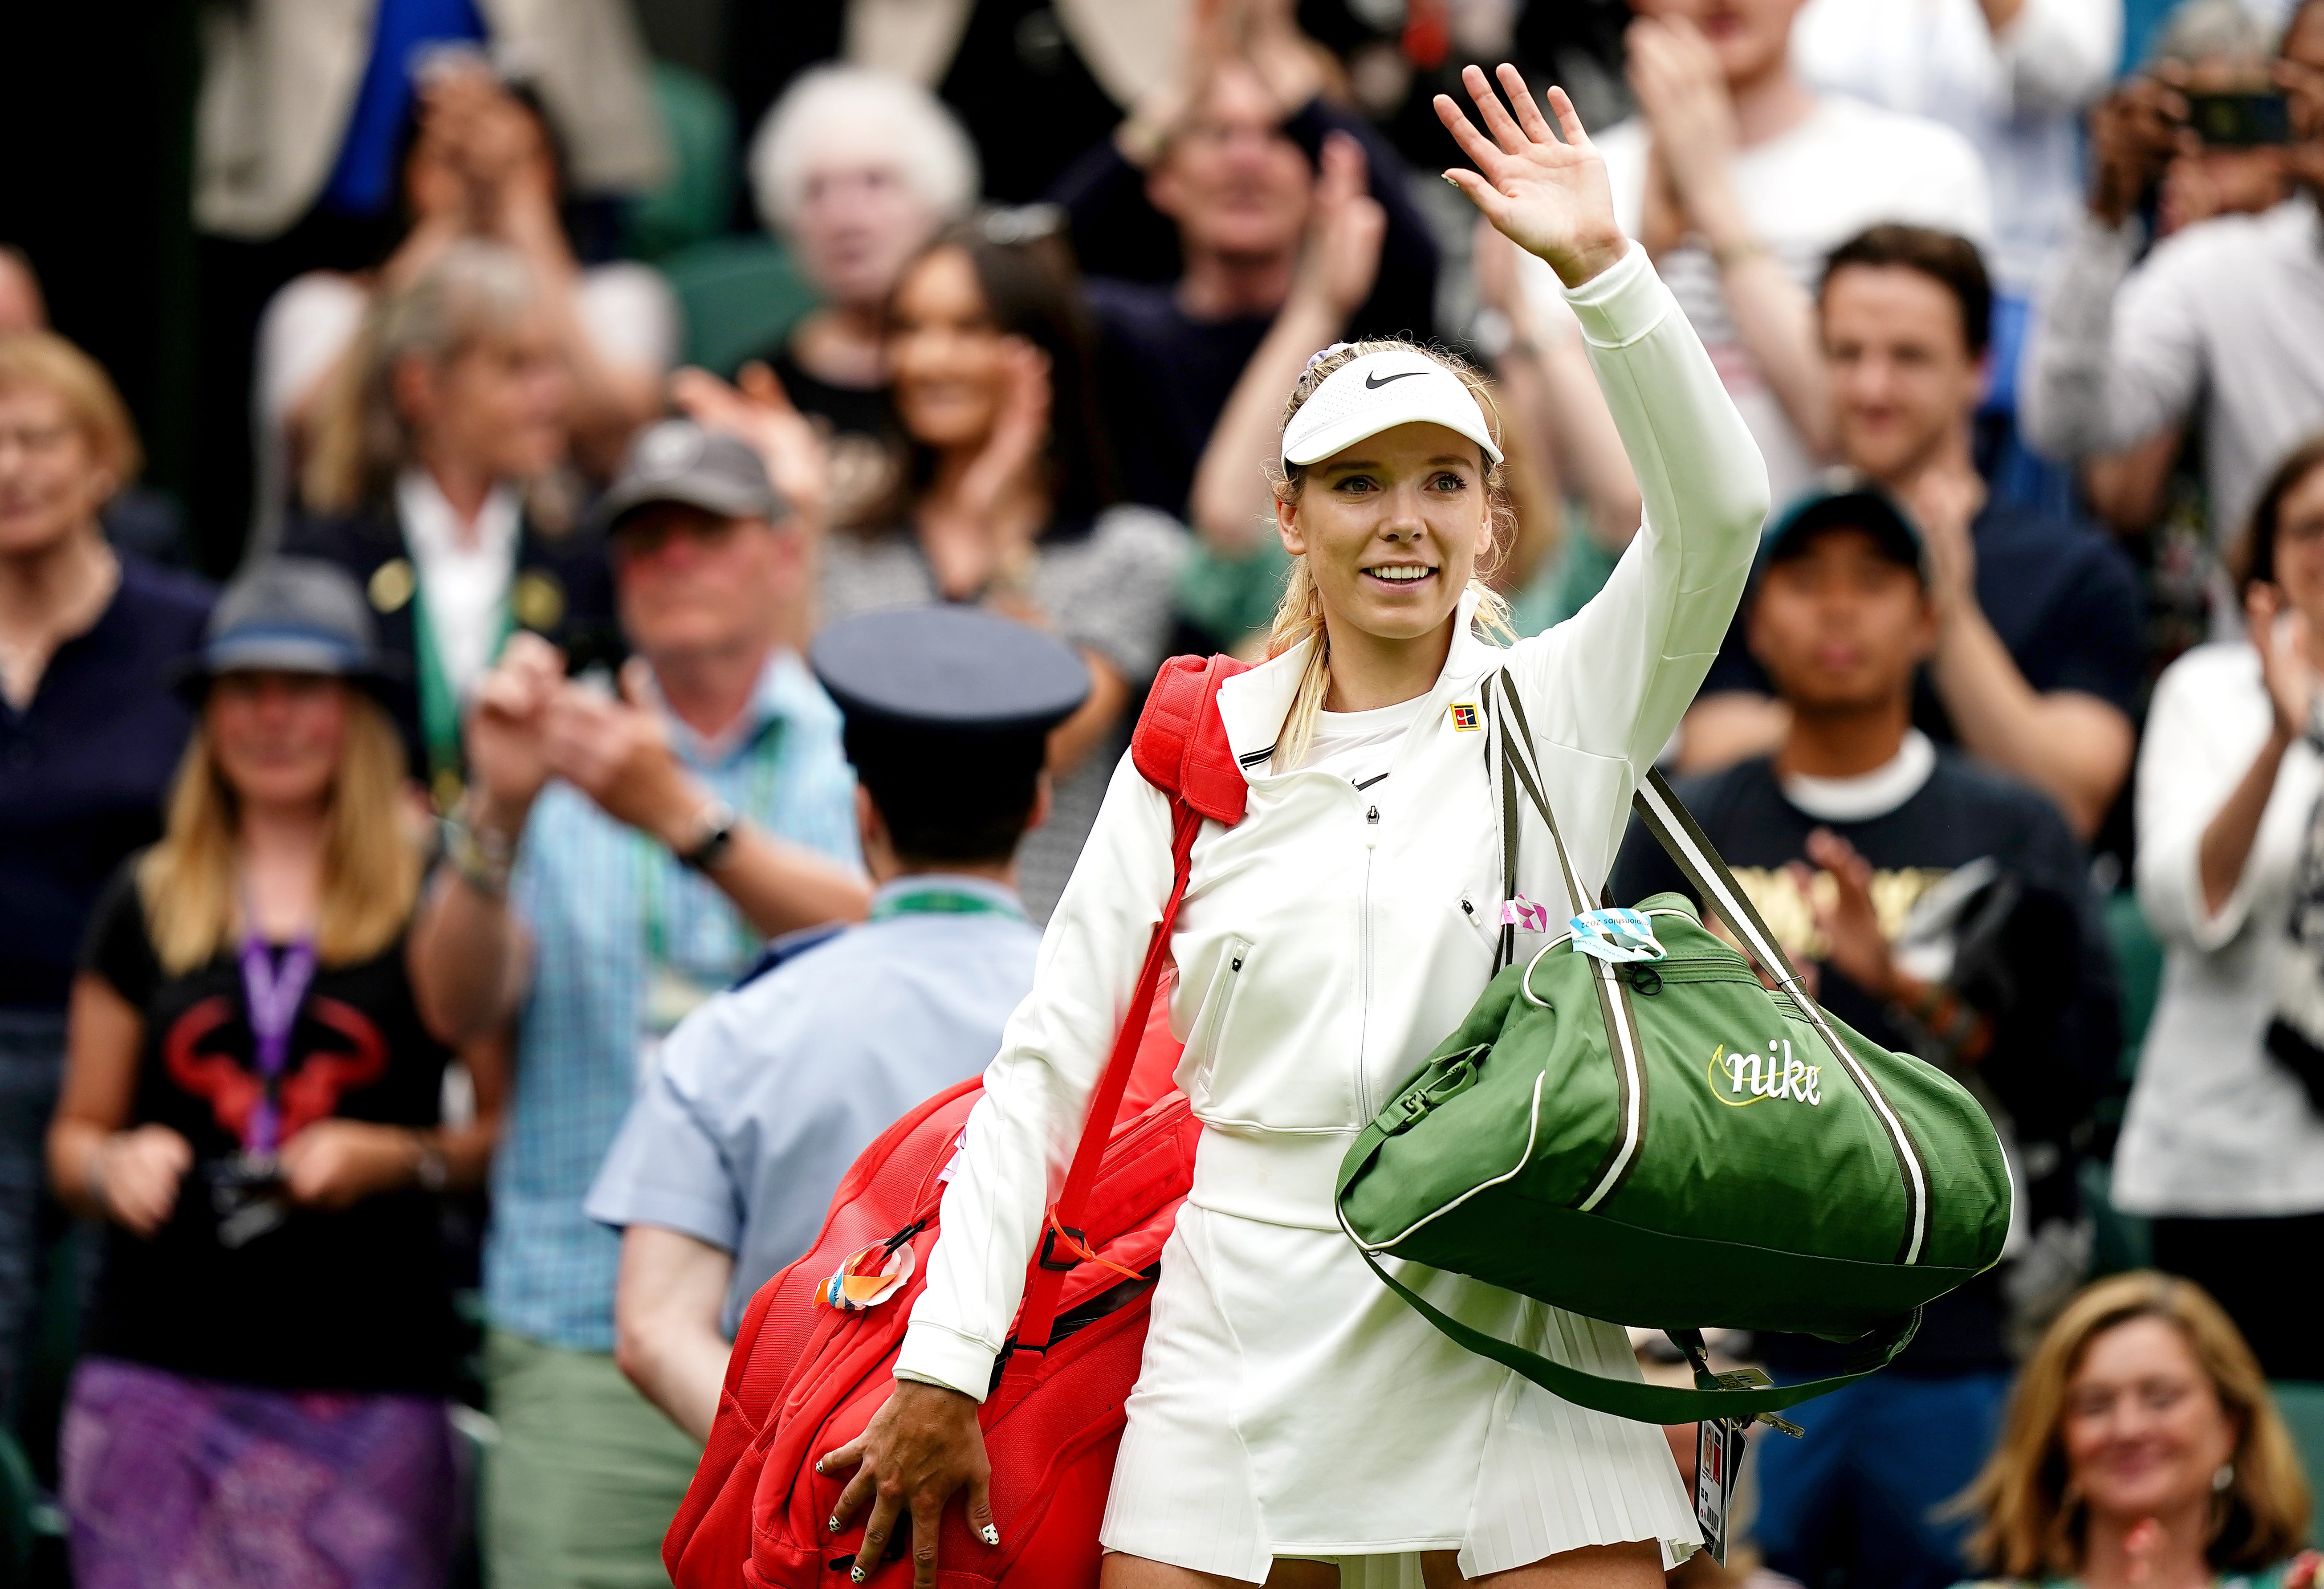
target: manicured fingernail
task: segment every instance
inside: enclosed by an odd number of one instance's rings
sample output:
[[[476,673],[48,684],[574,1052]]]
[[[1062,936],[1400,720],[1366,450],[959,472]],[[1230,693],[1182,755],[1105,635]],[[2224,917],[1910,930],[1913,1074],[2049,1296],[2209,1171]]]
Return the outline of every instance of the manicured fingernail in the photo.
[[[861,1565],[854,1565],[850,1567],[850,1578],[852,1583],[860,1584],[865,1582],[868,1575]]]
[[[989,1523],[982,1526],[980,1531],[983,1542],[990,1547],[998,1547],[1001,1542],[998,1529],[993,1525]]]
[[[827,1531],[835,1535],[841,1530],[841,1520],[835,1513],[827,1520]]]

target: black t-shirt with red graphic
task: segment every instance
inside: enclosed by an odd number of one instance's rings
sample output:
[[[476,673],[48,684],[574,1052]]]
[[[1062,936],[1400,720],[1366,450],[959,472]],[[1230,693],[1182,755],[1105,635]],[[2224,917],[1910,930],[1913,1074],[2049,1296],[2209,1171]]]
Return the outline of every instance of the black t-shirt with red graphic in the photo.
[[[187,1139],[195,1154],[171,1219],[148,1240],[112,1226],[86,1349],[195,1376],[299,1390],[447,1393],[452,1385],[457,1338],[436,1197],[416,1190],[379,1195],[337,1212],[289,1206],[260,1162],[245,1157],[243,1130],[262,1091],[238,958],[229,951],[187,975],[172,976],[159,965],[134,881],[135,856],[115,876],[94,914],[82,961],[140,1013],[144,1030],[130,1125],[165,1124]],[[402,937],[361,963],[318,965],[295,1020],[275,1095],[281,1141],[324,1117],[422,1128],[437,1124],[448,1049],[425,1030],[415,1009]]]

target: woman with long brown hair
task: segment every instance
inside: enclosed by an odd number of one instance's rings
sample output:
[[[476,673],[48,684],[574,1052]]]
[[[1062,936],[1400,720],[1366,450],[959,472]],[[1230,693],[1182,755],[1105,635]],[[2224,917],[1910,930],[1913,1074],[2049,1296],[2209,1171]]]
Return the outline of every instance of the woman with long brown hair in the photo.
[[[2112,1277],[2085,1289],[2053,1321],[2020,1375],[1999,1444],[1963,1503],[1982,1520],[1970,1551],[2005,1581],[2100,1589],[2308,1589],[2317,1576],[2318,1557],[2304,1551],[2310,1501],[2297,1455],[2251,1351],[2220,1307],[2191,1281],[2145,1270]]]
[[[425,825],[404,795],[403,752],[383,701],[397,686],[353,582],[327,564],[277,559],[230,587],[181,679],[198,712],[159,843],[125,864],[98,907],[72,995],[67,1074],[47,1152],[51,1186],[69,1207],[109,1224],[103,1277],[66,1414],[61,1456],[77,1581],[94,1589],[158,1583],[229,1584],[245,1551],[263,1550],[281,1580],[436,1584],[449,1570],[456,1492],[447,1411],[457,1342],[435,1193],[479,1182],[494,1137],[503,1076],[480,1049],[465,1058],[477,1105],[471,1123],[447,1128],[439,1113],[451,1052],[412,981],[405,945],[425,862]]]

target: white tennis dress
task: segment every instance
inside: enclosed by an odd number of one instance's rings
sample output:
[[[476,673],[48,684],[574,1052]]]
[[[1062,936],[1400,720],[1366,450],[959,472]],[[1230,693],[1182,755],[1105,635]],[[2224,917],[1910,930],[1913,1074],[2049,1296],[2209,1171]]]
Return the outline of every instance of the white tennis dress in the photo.
[[[1684,317],[1638,247],[1570,296],[1646,502],[1646,521],[1600,596],[1568,624],[1504,651],[1473,634],[1470,596],[1444,670],[1364,789],[1327,764],[1277,772],[1269,758],[1307,655],[1303,646],[1227,682],[1219,710],[1250,785],[1245,819],[1201,832],[1172,946],[1179,974],[1171,1016],[1187,1048],[1176,1078],[1203,1123],[1192,1192],[1167,1245],[1101,1538],[1109,1549],[1259,1583],[1277,1556],[1337,1559],[1350,1589],[1418,1585],[1416,1552],[1452,1548],[1472,1578],[1586,1545],[1656,1539],[1673,1564],[1699,1543],[1687,1495],[1659,1430],[1574,1408],[1445,1338],[1370,1275],[1333,1214],[1333,1173],[1353,1137],[1465,1014],[1489,978],[1503,887],[1484,682],[1508,668],[1529,719],[1547,792],[1581,877],[1602,880],[1621,839],[1637,773],[1665,744],[1708,669],[1744,587],[1767,499],[1760,457]],[[969,1128],[898,1371],[982,1396],[1016,1309],[1026,1269],[1172,880],[1170,805],[1124,761],[1044,939],[1034,989],[1012,1018]],[[1406,1264],[1403,1280],[1463,1320],[1581,1367],[1635,1377],[1624,1332],[1449,1273]],[[1538,821],[1526,833],[1517,881],[1559,931],[1573,910]],[[1519,933],[1521,955],[1547,935]]]

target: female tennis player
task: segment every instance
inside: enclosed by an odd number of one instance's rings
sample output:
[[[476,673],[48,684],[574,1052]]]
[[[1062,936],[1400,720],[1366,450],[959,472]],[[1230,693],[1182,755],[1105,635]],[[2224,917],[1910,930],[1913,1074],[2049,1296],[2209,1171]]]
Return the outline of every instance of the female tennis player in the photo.
[[[1174,934],[1173,1028],[1188,1039],[1177,1079],[1203,1124],[1192,1188],[1167,1246],[1102,1528],[1104,1589],[1189,1589],[1195,1585],[1650,1589],[1700,1542],[1688,1499],[1660,1430],[1576,1409],[1449,1341],[1371,1276],[1333,1216],[1334,1172],[1351,1140],[1465,1014],[1489,978],[1503,895],[1486,686],[1507,669],[1530,725],[1549,798],[1579,874],[1594,890],[1622,837],[1633,790],[1698,688],[1743,590],[1768,495],[1764,465],[1684,316],[1616,219],[1602,163],[1563,92],[1549,91],[1556,132],[1506,64],[1507,106],[1477,67],[1463,73],[1484,130],[1443,96],[1436,109],[1479,171],[1447,172],[1499,230],[1553,266],[1577,316],[1646,504],[1646,522],[1600,595],[1568,624],[1505,649],[1480,634],[1501,612],[1474,572],[1501,541],[1501,451],[1482,381],[1453,361],[1404,342],[1342,345],[1318,356],[1291,393],[1283,430],[1277,525],[1295,563],[1267,662],[1226,682],[1217,705],[1250,788],[1243,821],[1204,829]],[[941,1508],[964,1488],[971,1528],[994,1542],[978,1414],[1040,1229],[1173,880],[1171,804],[1124,760],[1045,938],[1034,989],[1012,1019],[970,1124],[888,1403],[821,1471],[846,1474],[840,1522],[872,1506],[859,1561],[875,1562],[908,1510],[918,1586],[933,1586]],[[1623,1331],[1449,1273],[1405,1265],[1404,1280],[1472,1325],[1600,1374],[1637,1373]],[[1568,899],[1538,820],[1520,855],[1519,892],[1548,930],[1596,902]],[[1521,930],[1521,957],[1548,938]]]

